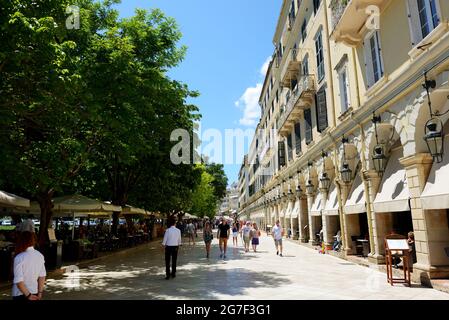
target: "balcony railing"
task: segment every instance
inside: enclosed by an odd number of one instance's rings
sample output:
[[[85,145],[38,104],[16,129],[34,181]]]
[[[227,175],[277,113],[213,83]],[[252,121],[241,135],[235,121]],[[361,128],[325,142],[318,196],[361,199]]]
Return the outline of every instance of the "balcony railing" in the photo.
[[[332,25],[332,30],[335,29],[335,28],[343,14],[350,0],[332,0],[330,6],[332,14],[332,19],[331,17]]]
[[[291,95],[287,102],[284,112],[280,116],[278,120],[277,127],[280,131],[289,117],[292,111],[296,106],[301,106],[299,107],[305,106],[310,102],[311,96],[306,93],[313,93],[315,90],[315,77],[312,75],[306,75],[301,77],[297,85],[293,90]],[[300,103],[302,99],[305,99],[304,103]]]
[[[300,69],[300,61],[298,61],[298,50],[296,47],[292,47],[294,48],[291,48],[287,56],[286,62],[285,63],[282,69],[281,76],[282,85],[286,87],[290,87],[290,81],[295,77],[296,77]]]

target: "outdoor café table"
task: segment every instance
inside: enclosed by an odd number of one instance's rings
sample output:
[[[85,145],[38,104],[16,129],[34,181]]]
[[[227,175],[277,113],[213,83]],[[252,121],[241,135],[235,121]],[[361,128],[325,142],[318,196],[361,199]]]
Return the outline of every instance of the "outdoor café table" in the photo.
[[[142,234],[138,234],[140,233],[136,234],[134,237],[135,241],[135,244],[140,244],[142,241]]]

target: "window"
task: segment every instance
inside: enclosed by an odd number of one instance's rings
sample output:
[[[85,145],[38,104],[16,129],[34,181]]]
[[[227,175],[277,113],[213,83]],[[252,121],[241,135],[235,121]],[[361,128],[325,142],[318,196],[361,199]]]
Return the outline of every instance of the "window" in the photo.
[[[304,110],[305,129],[305,134],[306,144],[310,144],[313,140],[312,123],[312,119],[311,110],[310,108]]]
[[[295,141],[295,149],[296,155],[299,155],[301,151],[301,135],[300,131],[301,129],[299,121],[297,124],[296,122],[294,127]]]
[[[349,92],[350,92],[349,87],[349,82],[348,78],[347,67],[345,66],[339,70],[339,76],[340,97],[341,107],[341,113],[343,113],[348,110],[348,109],[350,105]]]
[[[322,88],[317,92],[316,97],[316,108],[317,124],[317,128],[318,132],[323,132],[328,126],[327,108],[326,97],[326,92],[324,88]]]
[[[318,76],[318,81],[321,81],[324,77],[325,73],[324,68],[324,55],[323,50],[322,35],[322,31],[320,30],[317,35],[315,39],[316,55],[317,64]]]
[[[285,155],[285,145],[283,141],[279,141],[281,142],[278,142],[278,160],[279,170],[283,165],[284,167],[286,162]]]
[[[364,43],[365,57],[366,72],[367,84],[368,88],[372,86],[383,77],[384,73],[381,52],[379,32],[375,31],[367,36]]]
[[[292,134],[289,134],[287,138],[287,147],[288,161],[291,161],[293,158],[293,149]]]
[[[440,23],[440,16],[439,5],[437,0],[407,0],[407,4],[409,23],[411,34],[412,46],[415,46],[419,43],[437,27]]]
[[[301,32],[302,40],[304,43],[307,36],[307,22],[305,18],[304,20],[301,27]]]
[[[320,6],[321,2],[320,0],[313,0],[314,13],[316,14]]]
[[[309,75],[309,61],[308,54],[304,57],[302,65],[302,71],[303,75]]]

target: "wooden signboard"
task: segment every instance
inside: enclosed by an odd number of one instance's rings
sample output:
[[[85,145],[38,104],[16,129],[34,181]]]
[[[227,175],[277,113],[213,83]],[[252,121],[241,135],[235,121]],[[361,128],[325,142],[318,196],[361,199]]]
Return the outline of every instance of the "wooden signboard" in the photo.
[[[390,235],[385,238],[385,247],[387,275],[387,281],[392,285],[395,283],[404,283],[409,285],[407,286],[411,286],[411,281],[409,264],[410,258],[410,251],[407,239],[400,235]],[[402,259],[403,265],[403,277],[399,278],[395,278],[393,274],[393,260],[397,260],[398,258]]]
[[[48,228],[48,234],[50,242],[58,241],[57,240],[55,233],[55,230],[52,228]]]
[[[399,251],[404,250],[409,250],[409,246],[406,239],[386,239],[387,244],[387,248],[390,250],[395,250]]]

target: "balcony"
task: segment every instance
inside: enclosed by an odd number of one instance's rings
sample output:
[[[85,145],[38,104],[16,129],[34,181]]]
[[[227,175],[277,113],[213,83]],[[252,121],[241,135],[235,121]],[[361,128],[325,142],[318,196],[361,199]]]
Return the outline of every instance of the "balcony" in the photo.
[[[312,104],[316,90],[315,87],[315,77],[312,75],[308,75],[306,76],[302,76],[287,102],[284,112],[280,116],[277,123],[278,132],[284,136],[288,135],[299,118],[302,110]]]
[[[367,27],[364,25],[371,20],[370,18],[371,14],[368,7],[371,6],[375,6],[379,8],[379,14],[391,0],[332,0],[330,6],[332,13],[332,25],[333,31],[331,35],[331,39],[337,42],[340,42],[350,46],[356,46],[363,40],[363,36]]]
[[[301,64],[298,60],[298,49],[296,48],[291,48],[289,52],[284,65],[282,69],[281,76],[281,85],[285,87],[290,87],[291,81],[297,77],[299,73]]]

